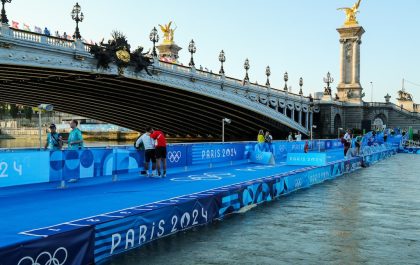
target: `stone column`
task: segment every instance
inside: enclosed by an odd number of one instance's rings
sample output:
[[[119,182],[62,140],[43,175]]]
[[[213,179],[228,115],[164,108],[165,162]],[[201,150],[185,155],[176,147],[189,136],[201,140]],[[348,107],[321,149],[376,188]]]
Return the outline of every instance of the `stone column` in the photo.
[[[299,112],[299,121],[298,121],[301,126],[302,124],[302,108]]]
[[[295,115],[294,111],[295,112],[293,108],[291,111],[291,118],[294,122],[294,115],[295,117],[294,113]]]
[[[357,53],[357,80],[356,80],[359,85],[360,83],[360,46],[362,41],[359,39],[355,42],[357,42],[357,51],[356,49]]]
[[[305,126],[308,131],[309,127],[309,111],[307,112],[306,113]]]
[[[312,129],[313,123],[313,112],[310,112],[310,126],[309,130],[314,130]]]
[[[340,55],[341,53],[340,59],[341,57],[340,64],[340,79],[339,83],[345,83],[345,65],[344,67],[346,55],[345,54],[345,40],[341,39],[340,40]]]
[[[359,41],[355,40],[352,45],[353,46],[352,49],[352,84],[357,84],[358,76],[358,42]]]

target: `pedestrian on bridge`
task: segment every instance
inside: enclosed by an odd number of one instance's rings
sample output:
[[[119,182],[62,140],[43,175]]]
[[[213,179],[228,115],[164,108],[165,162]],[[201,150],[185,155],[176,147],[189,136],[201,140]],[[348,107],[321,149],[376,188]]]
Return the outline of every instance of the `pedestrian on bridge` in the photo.
[[[156,155],[156,159],[157,175],[163,178],[166,177],[167,165],[167,145],[165,136],[162,131],[152,129],[152,133],[151,133],[150,137],[155,140],[155,144],[156,148],[155,151]],[[162,173],[161,168],[162,166],[163,174],[160,173]]]
[[[73,120],[70,122],[70,126],[72,130],[70,131],[68,139],[68,149],[71,150],[77,150],[83,148],[84,146],[83,138],[81,130],[78,127],[77,129],[78,123],[78,121],[77,120]]]

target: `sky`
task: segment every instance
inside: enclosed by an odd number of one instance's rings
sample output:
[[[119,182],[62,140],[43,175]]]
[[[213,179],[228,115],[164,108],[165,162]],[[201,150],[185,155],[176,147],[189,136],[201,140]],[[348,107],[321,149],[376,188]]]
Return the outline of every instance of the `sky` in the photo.
[[[249,74],[251,82],[265,83],[265,69],[268,64],[272,73],[270,80],[272,87],[281,89],[284,85],[283,75],[286,70],[289,75],[289,85],[296,94],[299,89],[299,78],[303,77],[304,83],[303,90],[305,95],[324,90],[323,78],[329,70],[335,79],[333,84],[334,92],[339,79],[339,36],[336,28],[342,26],[345,19],[344,11],[336,11],[340,7],[351,7],[356,0],[171,0],[150,1],[136,0],[79,0],[85,19],[80,25],[81,34],[85,39],[97,42],[104,38],[109,40],[112,30],[122,31],[127,37],[132,48],[143,46],[147,51],[152,45],[148,37],[153,27],[173,21],[176,25],[175,42],[183,48],[180,52],[180,62],[187,66],[189,61],[188,44],[193,38],[198,48],[194,58],[197,67],[202,66],[218,73],[220,66],[218,55],[222,48],[226,53],[225,71],[227,76],[243,79],[245,74],[243,66],[244,60],[248,57],[250,64]],[[402,86],[402,78],[408,80],[414,84],[406,83],[405,87],[420,104],[420,86],[415,84],[420,84],[420,35],[418,29],[420,25],[420,0],[393,1],[389,0],[362,0],[358,17],[359,24],[367,31],[362,37],[361,56],[361,83],[366,94],[365,101],[383,102],[386,92],[390,94],[394,103],[398,91]],[[71,18],[70,13],[75,2],[71,0],[14,0],[9,4],[5,4],[8,18],[31,26],[48,27],[52,33],[56,31],[73,34],[75,25]]]

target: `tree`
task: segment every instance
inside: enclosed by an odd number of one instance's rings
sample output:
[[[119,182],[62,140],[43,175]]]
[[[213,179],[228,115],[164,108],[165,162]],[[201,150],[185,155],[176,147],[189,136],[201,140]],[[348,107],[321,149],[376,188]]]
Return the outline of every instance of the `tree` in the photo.
[[[6,114],[7,110],[7,104],[5,103],[0,103],[0,120],[2,120],[4,115]]]
[[[33,111],[32,107],[29,107],[25,106],[24,108],[24,112],[25,118],[30,120],[31,121],[32,121]]]
[[[15,104],[11,104],[10,107],[10,114],[13,119],[16,119],[18,117],[19,107]]]

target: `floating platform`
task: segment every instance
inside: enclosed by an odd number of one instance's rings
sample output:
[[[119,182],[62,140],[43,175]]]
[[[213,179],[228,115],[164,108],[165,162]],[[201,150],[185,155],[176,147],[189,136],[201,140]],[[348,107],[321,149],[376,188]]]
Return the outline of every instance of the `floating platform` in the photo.
[[[173,168],[168,177],[163,179],[142,177],[136,172],[124,172],[118,174],[118,180],[107,177],[82,178],[77,183],[69,183],[66,189],[57,189],[58,182],[49,182],[6,187],[0,189],[0,224],[2,231],[0,238],[0,265],[66,264],[95,264],[107,261],[110,257],[142,246],[152,241],[193,227],[207,224],[237,212],[246,207],[270,201],[287,194],[357,170],[395,154],[395,149],[382,147],[370,151],[367,156],[333,160],[322,166],[288,166],[280,154],[281,147],[274,146],[277,153],[277,163],[273,165],[264,165],[252,163],[246,158],[248,148],[245,142],[241,148],[224,145],[224,150],[230,150],[235,156],[240,149],[242,159],[226,161],[216,164],[201,164],[202,169]],[[323,148],[330,158],[339,157],[343,149]],[[201,150],[209,150],[209,158],[216,157],[219,149],[203,149],[201,144]],[[201,151],[197,157],[207,158],[207,151]]]

